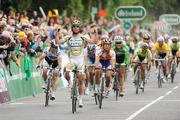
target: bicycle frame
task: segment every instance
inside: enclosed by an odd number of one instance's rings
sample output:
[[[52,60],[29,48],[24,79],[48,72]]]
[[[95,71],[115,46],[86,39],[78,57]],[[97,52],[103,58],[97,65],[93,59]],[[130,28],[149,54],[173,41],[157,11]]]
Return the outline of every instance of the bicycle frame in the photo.
[[[50,93],[52,92],[50,88],[51,88],[51,83],[52,85],[51,81],[52,82],[53,71],[58,69],[54,68],[53,69],[51,64],[50,67],[44,66],[42,64],[41,68],[46,68],[47,70],[47,86],[45,90],[45,95],[46,93],[45,98],[45,107],[48,106],[49,102]]]

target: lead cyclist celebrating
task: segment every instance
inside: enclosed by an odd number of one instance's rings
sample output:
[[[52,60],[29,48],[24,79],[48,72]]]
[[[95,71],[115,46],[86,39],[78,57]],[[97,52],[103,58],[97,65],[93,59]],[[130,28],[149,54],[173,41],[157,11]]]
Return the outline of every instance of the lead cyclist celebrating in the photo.
[[[71,25],[72,35],[68,36],[66,36],[60,40],[58,35],[58,31],[55,32],[55,39],[57,44],[62,44],[66,42],[67,42],[69,49],[69,58],[70,62],[65,66],[65,77],[70,84],[70,74],[69,74],[71,70],[74,66],[77,66],[78,68],[78,70],[83,71],[84,67],[84,63],[85,53],[84,55],[85,42],[92,43],[90,44],[96,43],[96,36],[94,40],[94,41],[91,40],[88,35],[84,35],[80,33],[81,31],[81,24],[79,19],[77,18],[76,18],[72,21]],[[77,78],[78,78],[79,96],[79,107],[83,107],[82,97],[83,95],[84,72],[79,72]],[[96,34],[94,35],[95,37],[96,35]]]

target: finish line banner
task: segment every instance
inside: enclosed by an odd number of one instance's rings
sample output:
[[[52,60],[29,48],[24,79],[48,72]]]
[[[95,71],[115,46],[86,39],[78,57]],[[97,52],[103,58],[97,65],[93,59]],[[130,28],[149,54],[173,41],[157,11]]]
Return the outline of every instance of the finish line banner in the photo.
[[[7,81],[4,70],[1,68],[0,69],[0,103],[2,103],[10,101],[10,99],[8,90]]]

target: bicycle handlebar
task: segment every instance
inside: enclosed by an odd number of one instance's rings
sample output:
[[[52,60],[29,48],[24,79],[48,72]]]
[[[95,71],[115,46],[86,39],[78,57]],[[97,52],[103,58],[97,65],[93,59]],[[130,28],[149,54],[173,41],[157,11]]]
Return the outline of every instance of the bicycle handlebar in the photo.
[[[51,66],[49,67],[44,65],[40,65],[41,70],[42,69],[45,68],[49,70],[56,71],[54,70],[60,71],[62,69],[60,68],[52,68]]]

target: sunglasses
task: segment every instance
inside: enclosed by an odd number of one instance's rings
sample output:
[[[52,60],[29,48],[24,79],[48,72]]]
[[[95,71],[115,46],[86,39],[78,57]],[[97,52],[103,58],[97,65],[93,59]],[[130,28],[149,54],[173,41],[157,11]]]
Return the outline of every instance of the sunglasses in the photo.
[[[116,44],[122,44],[122,42],[116,42]]]
[[[74,29],[75,27],[78,28],[81,26],[72,26]]]
[[[144,40],[150,40],[150,38],[144,38]]]
[[[177,41],[172,41],[173,43],[177,43]]]

